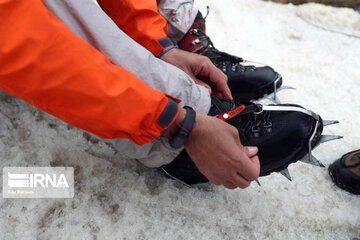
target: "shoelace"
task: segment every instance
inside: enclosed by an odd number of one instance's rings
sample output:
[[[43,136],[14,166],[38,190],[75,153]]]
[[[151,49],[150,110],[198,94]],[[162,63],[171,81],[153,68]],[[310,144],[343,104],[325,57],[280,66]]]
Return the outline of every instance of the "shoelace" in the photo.
[[[257,137],[260,136],[261,128],[261,124],[265,130],[269,133],[273,132],[272,131],[271,115],[271,111],[262,111],[262,107],[259,107],[262,105],[258,105],[259,109],[259,111],[254,111],[250,113],[254,116],[248,118],[248,119],[245,123],[241,123],[243,119],[239,118],[237,123],[240,127],[242,125],[241,129],[245,130],[250,128],[252,133]]]
[[[263,111],[261,104],[251,104],[246,106],[246,108],[237,116],[239,116],[236,121],[236,125],[242,130],[250,130],[256,137],[260,136],[261,126],[269,133],[272,132],[271,113],[270,111]],[[227,99],[220,100],[216,99],[213,99],[214,107],[216,107],[217,111],[221,113],[226,112],[228,108],[224,106],[226,105],[222,101],[226,101],[230,106],[231,109],[235,108],[236,106],[235,102]],[[248,117],[245,116],[248,115]]]
[[[261,130],[261,125],[268,133],[272,133],[271,112],[269,111],[263,111],[262,104],[246,104],[245,102],[246,107],[238,116],[236,123],[237,127],[238,125],[239,130],[246,131],[250,131],[255,137],[259,137]],[[228,99],[224,99],[212,98],[212,107],[216,107],[217,113],[222,113],[227,112],[231,109],[233,109],[237,106],[234,101]]]
[[[203,44],[204,48],[200,55],[204,55],[210,58],[210,59],[214,64],[216,66],[222,70],[223,72],[227,72],[227,71],[231,65],[230,70],[234,72],[239,71],[245,72],[247,68],[248,70],[253,71],[256,69],[255,66],[249,65],[251,66],[244,66],[239,63],[245,62],[243,61],[245,60],[239,57],[235,56],[234,56],[224,52],[222,52],[215,48],[213,43],[210,38],[206,35],[201,26],[199,26],[195,29],[190,30],[191,35],[192,34],[197,35],[198,39],[194,40],[193,44],[196,44],[203,43]]]

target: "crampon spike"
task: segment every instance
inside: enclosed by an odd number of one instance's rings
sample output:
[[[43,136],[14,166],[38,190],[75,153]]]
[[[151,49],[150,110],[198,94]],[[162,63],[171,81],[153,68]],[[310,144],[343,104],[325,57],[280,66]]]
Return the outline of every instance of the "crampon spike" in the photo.
[[[300,161],[301,161],[305,163],[321,167],[325,167],[317,158],[312,155],[311,154],[311,159],[309,155],[310,154],[306,154]]]
[[[340,122],[336,120],[335,120],[323,120],[323,126],[326,126],[336,124]]]
[[[279,99],[275,93],[270,93],[272,94],[269,94],[266,96],[264,98],[269,100],[276,104],[280,104],[281,103]]]
[[[325,167],[316,157],[312,155],[312,159],[313,163],[314,163],[318,166],[321,167]]]
[[[279,91],[287,89],[296,90],[296,88],[290,86],[284,85],[285,86],[281,86],[281,87],[277,89],[277,92],[279,92]]]
[[[261,185],[258,179],[255,180],[258,185],[261,186]]]
[[[319,142],[319,144],[320,144],[330,141],[339,139],[343,138],[342,136],[332,135],[321,135]]]
[[[290,174],[287,168],[285,169],[280,171],[279,173],[280,173],[284,176],[290,181],[292,181]]]

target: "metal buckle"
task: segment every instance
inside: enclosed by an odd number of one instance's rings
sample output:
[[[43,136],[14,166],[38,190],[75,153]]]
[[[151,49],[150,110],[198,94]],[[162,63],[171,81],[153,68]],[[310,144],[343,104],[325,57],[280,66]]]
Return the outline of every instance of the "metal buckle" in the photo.
[[[263,113],[263,105],[259,104],[256,104],[257,108],[258,106],[259,111],[253,113],[257,115]]]
[[[272,127],[272,123],[270,122],[265,122],[264,124],[264,128],[271,128]]]
[[[251,131],[254,133],[259,133],[260,131],[260,127],[258,126],[253,126]]]

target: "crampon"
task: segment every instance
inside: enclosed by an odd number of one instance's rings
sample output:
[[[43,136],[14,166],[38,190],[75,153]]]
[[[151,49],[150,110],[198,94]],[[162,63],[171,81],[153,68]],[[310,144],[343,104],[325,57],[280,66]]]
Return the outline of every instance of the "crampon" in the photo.
[[[317,158],[312,155],[312,151],[320,145],[325,142],[342,138],[342,136],[322,135],[323,127],[338,123],[338,121],[330,121],[324,120],[317,114],[298,105],[286,104],[281,104],[264,106],[260,104],[248,103],[239,105],[232,101],[219,98],[212,98],[212,104],[209,115],[216,117],[232,125],[238,129],[241,142],[244,146],[257,146],[259,150],[258,154],[260,161],[260,176],[266,176],[274,172],[280,173],[290,180],[292,179],[287,168],[290,164],[300,161],[321,167],[325,167]],[[162,170],[169,176],[174,179],[178,180],[187,186],[200,184],[208,182],[207,178],[201,174],[185,149],[172,162],[167,165],[162,166]]]

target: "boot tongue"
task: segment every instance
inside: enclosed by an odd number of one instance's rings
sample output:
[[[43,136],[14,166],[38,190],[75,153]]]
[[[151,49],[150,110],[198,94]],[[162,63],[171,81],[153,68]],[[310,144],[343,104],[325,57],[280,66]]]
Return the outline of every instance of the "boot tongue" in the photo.
[[[205,24],[205,20],[204,20],[201,15],[201,18],[196,18],[194,22],[187,33],[185,35],[178,43],[179,48],[183,50],[196,53],[200,53],[206,48],[209,46],[209,41],[203,38],[199,39],[198,31],[203,31],[205,34],[205,28],[206,30]]]
[[[230,100],[223,98],[212,97],[211,100],[211,106],[208,115],[211,116],[216,116],[229,111],[235,108],[236,106],[234,102]]]
[[[219,52],[216,48],[211,45],[209,45],[209,41],[205,40],[203,41],[202,42],[202,47],[197,53],[202,55],[205,56],[209,57],[211,59],[219,58],[223,57],[219,54]]]

